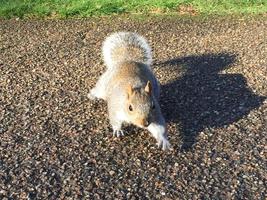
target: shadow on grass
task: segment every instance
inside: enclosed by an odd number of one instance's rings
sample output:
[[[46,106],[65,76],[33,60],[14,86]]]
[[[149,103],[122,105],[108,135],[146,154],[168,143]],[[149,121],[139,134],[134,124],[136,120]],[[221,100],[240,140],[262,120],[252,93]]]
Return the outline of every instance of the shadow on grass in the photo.
[[[156,66],[168,68],[174,70],[179,70],[181,66],[184,66],[186,71],[184,75],[166,85],[162,85],[161,103],[163,112],[167,122],[174,122],[181,124],[182,148],[184,150],[191,149],[192,145],[194,145],[196,138],[201,131],[206,128],[213,128],[220,127],[233,123],[246,116],[252,110],[259,107],[266,98],[252,93],[252,91],[248,86],[245,77],[241,74],[220,74],[220,71],[229,67],[236,61],[236,55],[225,53],[219,54],[207,54],[196,56],[195,55],[186,57],[172,59],[165,62],[157,63]]]

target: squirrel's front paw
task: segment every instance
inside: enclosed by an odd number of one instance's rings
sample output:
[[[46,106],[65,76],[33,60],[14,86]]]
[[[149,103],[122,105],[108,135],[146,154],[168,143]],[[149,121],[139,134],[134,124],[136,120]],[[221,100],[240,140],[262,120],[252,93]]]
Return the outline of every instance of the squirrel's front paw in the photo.
[[[171,146],[170,145],[169,141],[165,138],[164,137],[159,140],[158,141],[158,146],[159,148],[162,147],[162,150],[166,150],[170,149]]]
[[[124,132],[121,130],[113,130],[113,136],[118,136],[116,137],[124,136]]]

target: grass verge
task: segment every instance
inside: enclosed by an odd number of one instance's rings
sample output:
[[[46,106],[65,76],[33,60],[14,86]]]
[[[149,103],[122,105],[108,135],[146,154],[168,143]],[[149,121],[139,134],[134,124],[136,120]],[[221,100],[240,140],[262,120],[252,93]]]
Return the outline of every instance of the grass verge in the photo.
[[[145,0],[131,0],[127,1],[119,0],[0,0],[0,18],[7,18],[17,17],[22,18],[59,18],[82,17],[86,17],[126,13],[133,14],[135,13],[140,14],[148,14],[152,13],[155,14],[176,13],[182,15],[182,14],[193,15],[208,14],[206,15],[215,14],[223,15],[232,14],[260,14],[267,13],[267,0]]]

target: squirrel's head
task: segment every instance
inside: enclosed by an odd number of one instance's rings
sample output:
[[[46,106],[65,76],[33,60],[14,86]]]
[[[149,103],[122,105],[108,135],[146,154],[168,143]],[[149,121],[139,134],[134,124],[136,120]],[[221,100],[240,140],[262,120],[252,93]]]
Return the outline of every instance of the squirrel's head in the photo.
[[[126,111],[129,122],[137,126],[142,127],[140,128],[147,127],[151,122],[151,116],[155,109],[155,103],[153,99],[152,92],[152,86],[150,81],[148,81],[145,87],[146,88],[141,88],[135,89],[131,87],[133,86],[129,86],[127,92],[127,96]]]

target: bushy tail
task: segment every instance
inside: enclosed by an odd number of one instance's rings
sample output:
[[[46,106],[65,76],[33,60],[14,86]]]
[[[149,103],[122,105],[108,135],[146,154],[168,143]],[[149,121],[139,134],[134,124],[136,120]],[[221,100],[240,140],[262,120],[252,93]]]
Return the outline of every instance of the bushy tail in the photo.
[[[109,68],[113,68],[117,65],[124,62],[131,61],[140,62],[150,66],[152,62],[152,56],[151,49],[146,40],[146,39],[139,35],[135,33],[129,32],[118,32],[112,34],[104,41],[103,46],[103,53],[104,61],[107,67]]]

